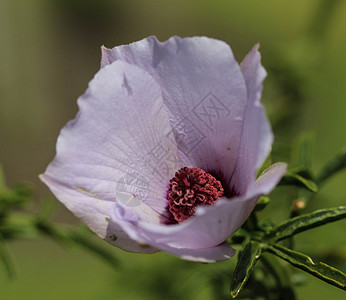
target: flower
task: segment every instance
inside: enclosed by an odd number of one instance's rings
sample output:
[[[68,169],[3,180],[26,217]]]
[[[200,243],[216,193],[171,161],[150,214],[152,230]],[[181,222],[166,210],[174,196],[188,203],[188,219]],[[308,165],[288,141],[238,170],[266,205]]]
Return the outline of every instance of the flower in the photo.
[[[257,44],[250,52],[239,67],[227,43],[204,37],[181,38],[173,37],[165,42],[160,42],[153,36],[134,43],[109,49],[103,47],[101,66],[85,93],[78,99],[79,111],[76,117],[63,128],[57,142],[57,155],[40,178],[59,200],[97,234],[108,242],[127,251],[146,253],[151,253],[161,250],[188,260],[207,262],[226,260],[234,255],[235,251],[225,240],[241,227],[254,207],[260,195],[269,193],[275,186],[286,171],[286,165],[282,163],[274,164],[256,180],[256,171],[262,164],[269,152],[273,140],[273,136],[260,101],[263,81],[267,73],[261,65]]]

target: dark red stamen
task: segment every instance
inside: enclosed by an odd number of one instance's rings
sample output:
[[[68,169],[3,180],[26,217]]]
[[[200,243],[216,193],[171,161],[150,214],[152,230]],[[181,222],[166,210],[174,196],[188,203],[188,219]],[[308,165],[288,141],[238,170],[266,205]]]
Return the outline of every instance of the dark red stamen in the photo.
[[[192,168],[184,167],[177,171],[174,177],[170,180],[170,184],[167,197],[169,204],[168,208],[175,220],[179,223],[184,221],[195,214],[196,207],[201,204],[206,205],[213,205],[217,199],[224,195],[224,190],[221,183],[214,177],[203,170],[198,168]]]

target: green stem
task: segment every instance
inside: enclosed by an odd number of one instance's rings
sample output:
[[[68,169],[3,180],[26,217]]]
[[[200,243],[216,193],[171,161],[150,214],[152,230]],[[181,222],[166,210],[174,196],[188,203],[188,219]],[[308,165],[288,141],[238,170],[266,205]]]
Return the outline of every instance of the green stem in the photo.
[[[254,231],[258,229],[258,220],[256,215],[255,212],[252,212],[247,220],[244,225],[245,229],[249,232],[250,232]]]
[[[12,258],[8,249],[7,248],[5,243],[1,235],[0,236],[0,260],[2,261],[7,273],[9,279],[14,279],[16,274],[15,269]]]
[[[282,266],[282,264],[277,262],[273,262],[273,260],[269,258],[264,254],[262,257],[261,261],[263,264],[265,266],[276,282],[279,291],[280,291],[282,300],[295,300],[296,298],[293,288],[292,289],[290,278],[288,274],[286,269]]]

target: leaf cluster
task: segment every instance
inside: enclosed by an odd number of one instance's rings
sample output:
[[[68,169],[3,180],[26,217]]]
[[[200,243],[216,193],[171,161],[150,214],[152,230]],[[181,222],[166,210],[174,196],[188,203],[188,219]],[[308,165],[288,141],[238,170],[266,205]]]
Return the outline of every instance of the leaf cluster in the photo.
[[[293,160],[295,164],[282,179],[279,185],[288,185],[296,188],[298,197],[293,202],[290,218],[278,225],[274,225],[270,221],[258,222],[256,212],[265,208],[271,202],[268,197],[260,198],[254,211],[242,228],[230,240],[231,244],[240,243],[243,248],[240,252],[238,261],[231,285],[231,295],[234,299],[238,294],[241,299],[247,299],[249,292],[251,295],[251,288],[245,289],[243,293],[239,294],[245,287],[252,286],[252,290],[260,291],[266,299],[295,299],[292,280],[282,261],[286,262],[334,286],[346,290],[346,274],[339,270],[325,263],[316,261],[307,255],[294,250],[293,238],[296,234],[346,218],[346,206],[318,210],[301,214],[301,212],[306,211],[309,203],[325,182],[340,171],[346,168],[346,147],[329,160],[316,175],[311,170],[311,160],[313,148],[313,139],[310,134],[299,138],[296,146],[293,150]],[[268,276],[267,280],[258,280],[257,273],[261,273],[261,268]],[[254,274],[254,267],[260,261],[259,269]],[[280,258],[281,262],[273,259],[268,253]],[[263,284],[262,288],[258,289],[258,284]]]
[[[28,184],[23,183],[12,187],[8,187],[5,182],[4,174],[0,165],[0,259],[9,278],[14,278],[16,273],[13,261],[14,260],[9,249],[9,243],[14,240],[33,240],[42,238],[46,236],[52,239],[65,248],[70,250],[76,247],[80,247],[103,260],[110,266],[117,269],[119,265],[118,259],[109,251],[102,247],[92,239],[93,236],[90,231],[86,226],[82,225],[76,228],[56,224],[50,220],[52,207],[47,199],[42,206],[41,210],[35,211],[34,189]]]

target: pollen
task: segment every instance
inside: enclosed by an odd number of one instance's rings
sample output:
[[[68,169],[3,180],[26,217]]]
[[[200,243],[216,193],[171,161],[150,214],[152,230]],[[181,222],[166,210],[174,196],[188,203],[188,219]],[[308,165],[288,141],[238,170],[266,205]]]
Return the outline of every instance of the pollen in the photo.
[[[170,184],[167,196],[168,202],[168,209],[173,216],[176,222],[180,223],[186,220],[195,214],[196,207],[199,205],[213,205],[216,201],[218,199],[224,195],[224,190],[220,181],[218,181],[215,177],[203,170],[198,168],[192,168],[184,167],[177,171],[174,177],[170,180]]]

